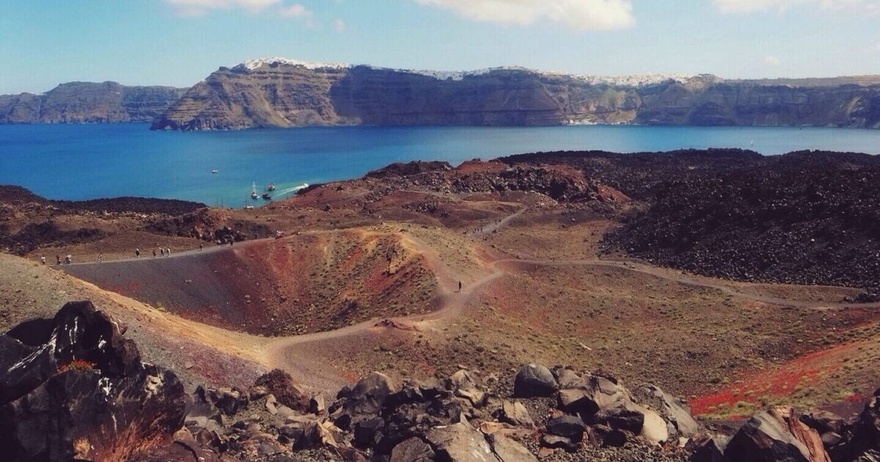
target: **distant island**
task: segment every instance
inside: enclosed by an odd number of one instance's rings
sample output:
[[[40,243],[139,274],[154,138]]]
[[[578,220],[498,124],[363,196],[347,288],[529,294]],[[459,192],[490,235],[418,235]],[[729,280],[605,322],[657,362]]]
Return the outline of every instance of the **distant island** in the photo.
[[[188,89],[159,86],[124,86],[115,82],[92,83],[88,82],[71,82],[59,85],[55,88],[41,95],[26,93],[15,95],[0,95],[0,123],[11,124],[97,123],[150,122],[167,110],[169,106],[183,95]]]
[[[112,82],[63,84],[43,95],[22,94],[0,96],[0,123],[81,123],[150,122],[153,130],[231,130],[257,128],[363,125],[392,126],[421,125],[450,126],[531,126],[598,124],[684,125],[693,126],[818,126],[880,129],[880,76],[761,80],[728,80],[710,75],[654,75],[615,77],[578,76],[512,67],[465,72],[419,71],[297,61],[281,58],[248,61],[231,68],[222,67],[188,90],[166,87],[126,87]]]

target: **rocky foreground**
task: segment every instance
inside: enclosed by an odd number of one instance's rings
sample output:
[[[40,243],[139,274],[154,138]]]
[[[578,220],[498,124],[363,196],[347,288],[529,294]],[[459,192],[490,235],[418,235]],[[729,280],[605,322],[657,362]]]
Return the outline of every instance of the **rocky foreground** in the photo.
[[[396,384],[382,373],[374,373],[339,391],[332,403],[320,395],[305,396],[284,371],[276,370],[261,377],[248,389],[199,387],[188,395],[173,371],[143,362],[136,345],[124,337],[125,328],[86,301],[66,304],[53,319],[36,319],[16,326],[0,338],[0,450],[7,460],[125,460],[148,461],[171,460],[216,461],[224,460],[475,461],[591,460],[796,461],[865,461],[880,458],[880,394],[870,400],[858,418],[850,423],[828,413],[800,413],[785,406],[759,411],[730,437],[707,430],[691,417],[685,404],[650,384],[630,390],[606,372],[581,373],[561,367],[523,366],[513,379],[480,376],[476,371],[460,370],[449,377],[423,383]]]

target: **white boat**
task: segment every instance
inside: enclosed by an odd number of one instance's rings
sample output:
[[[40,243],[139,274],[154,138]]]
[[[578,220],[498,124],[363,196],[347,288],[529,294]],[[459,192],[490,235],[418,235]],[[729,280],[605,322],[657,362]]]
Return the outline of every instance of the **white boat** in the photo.
[[[256,189],[255,182],[252,184],[252,188],[251,195],[250,193],[251,198],[255,200],[259,198],[259,196]]]

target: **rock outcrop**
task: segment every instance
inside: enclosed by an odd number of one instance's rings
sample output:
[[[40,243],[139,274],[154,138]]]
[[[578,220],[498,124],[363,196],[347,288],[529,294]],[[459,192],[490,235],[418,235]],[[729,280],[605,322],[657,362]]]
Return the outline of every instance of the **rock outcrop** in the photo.
[[[165,111],[174,102],[183,95],[186,89],[157,86],[126,86],[113,82],[94,83],[84,82],[73,82],[62,84],[41,95],[26,93],[15,95],[0,95],[0,123],[16,124],[91,123],[150,122]]]
[[[523,381],[539,385],[532,398],[515,398],[494,379],[485,381],[474,371],[460,370],[447,379],[397,384],[378,371],[339,391],[334,402],[325,410],[322,395],[307,396],[284,371],[275,370],[258,378],[250,388],[197,388],[192,396],[186,394],[173,372],[141,362],[136,345],[123,337],[125,328],[85,301],[66,304],[53,319],[36,319],[19,325],[0,337],[0,447],[5,460],[39,461],[94,460],[175,460],[210,461],[253,460],[441,461],[534,462],[538,460],[705,461],[798,461],[819,462],[876,460],[880,452],[878,391],[855,422],[848,423],[828,412],[804,414],[782,407],[759,411],[731,437],[709,434],[694,421],[684,403],[650,384],[633,392],[607,373],[579,373],[570,369],[532,364],[524,366],[516,378],[522,395]]]
[[[792,408],[773,408],[766,411],[760,411],[745,423],[727,444],[724,455],[727,460],[746,460],[758,462],[768,462],[785,460],[811,462],[831,462],[818,432],[800,421],[797,413]]]
[[[35,320],[19,326],[0,337],[0,436],[0,451],[5,459],[22,461],[113,460],[129,459],[172,444],[173,435],[182,425],[185,414],[185,395],[183,386],[173,372],[142,362],[133,341],[121,337],[125,330],[89,302],[73,302],[65,305],[52,320]]]
[[[880,79],[826,79],[778,82],[768,81],[728,81],[705,75],[635,85],[517,68],[501,68],[452,76],[438,73],[377,68],[368,66],[309,65],[280,60],[268,60],[253,64],[220,69],[195,86],[151,125],[153,129],[190,130],[213,130],[320,125],[424,125],[517,126],[579,124],[615,124],[626,123],[680,125],[812,126],[880,127]]]

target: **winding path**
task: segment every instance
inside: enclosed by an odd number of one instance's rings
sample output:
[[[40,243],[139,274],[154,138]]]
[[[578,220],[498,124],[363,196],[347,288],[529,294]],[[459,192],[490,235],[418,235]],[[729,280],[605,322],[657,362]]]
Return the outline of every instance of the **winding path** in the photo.
[[[350,381],[330,366],[330,360],[336,355],[345,354],[346,349],[366,344],[370,337],[386,335],[387,329],[414,330],[440,330],[451,321],[459,317],[471,299],[481,294],[486,287],[494,281],[511,273],[510,267],[533,266],[570,266],[615,268],[660,278],[692,288],[717,290],[732,297],[769,304],[818,309],[843,308],[854,306],[862,308],[880,308],[880,303],[863,304],[807,302],[746,293],[733,287],[736,283],[705,282],[686,277],[677,271],[628,261],[593,259],[571,260],[529,259],[499,259],[485,263],[485,275],[457,290],[461,277],[444,263],[436,249],[414,236],[407,235],[403,238],[425,258],[427,265],[432,268],[438,283],[440,308],[432,313],[385,319],[373,319],[332,331],[289,337],[266,338],[237,333],[229,336],[229,342],[236,339],[251,346],[249,356],[258,358],[266,367],[286,369],[299,383],[312,390],[334,391]],[[186,258],[194,255],[227,250],[254,245],[275,239],[269,238],[238,243],[233,246],[216,246],[177,253],[156,259]],[[516,212],[471,234],[475,236],[500,231],[525,212],[525,207]],[[218,342],[212,346],[222,352],[230,347],[218,340],[214,327],[205,326],[205,331],[214,333],[210,336],[202,335],[197,329],[181,332],[195,340]],[[117,263],[131,261],[151,261],[154,257],[140,257],[113,261]],[[72,265],[92,265],[101,263],[89,262]],[[337,231],[314,231],[309,233],[332,233]]]

